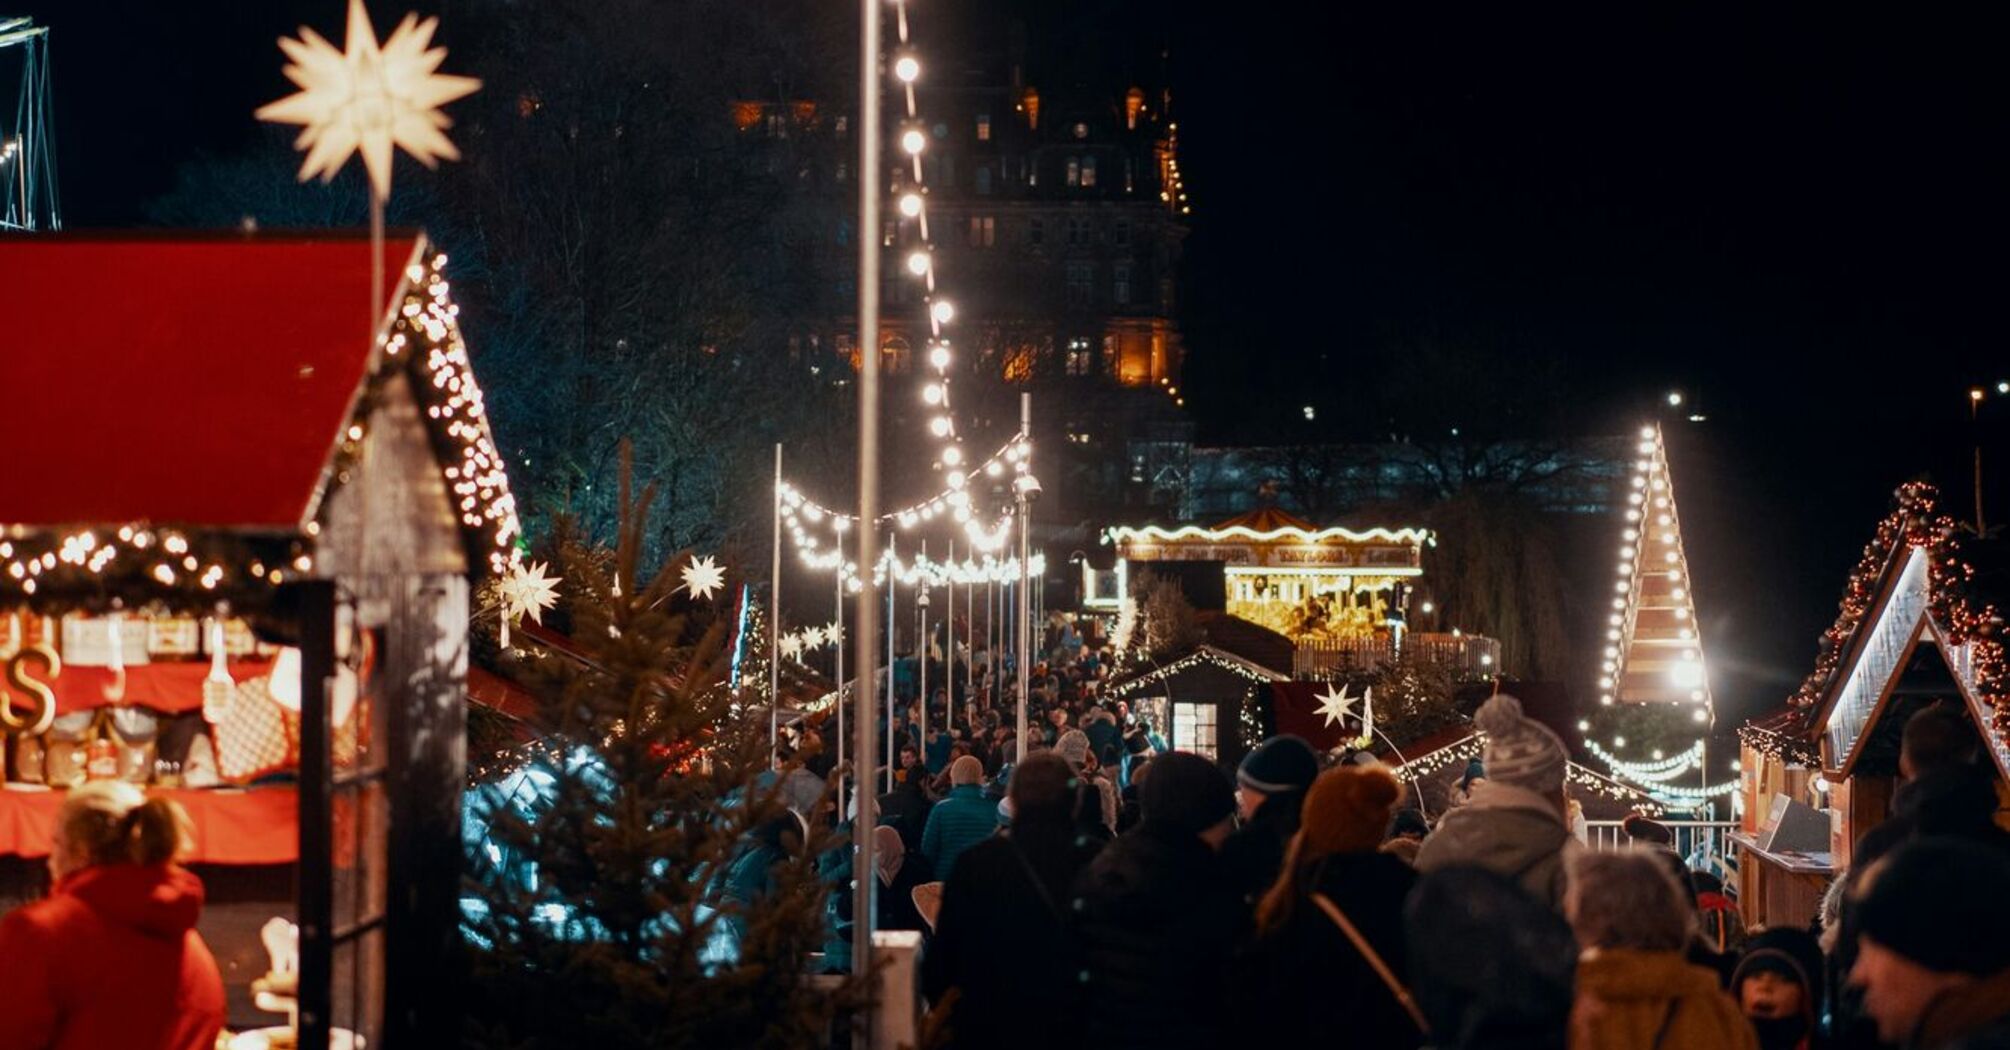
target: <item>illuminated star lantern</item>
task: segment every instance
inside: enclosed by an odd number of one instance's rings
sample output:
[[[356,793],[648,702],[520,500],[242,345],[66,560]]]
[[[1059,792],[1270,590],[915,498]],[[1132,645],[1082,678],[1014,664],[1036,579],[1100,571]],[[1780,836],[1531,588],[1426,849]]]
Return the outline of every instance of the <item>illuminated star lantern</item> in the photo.
[[[786,659],[799,659],[804,643],[803,639],[797,635],[793,634],[783,635],[780,639],[780,652],[782,657]]]
[[[540,562],[526,568],[521,562],[512,566],[508,574],[498,584],[502,605],[502,629],[500,643],[506,649],[509,645],[509,629],[511,622],[527,615],[536,623],[541,624],[541,612],[556,606],[557,599],[557,586],[561,578],[546,576],[547,564]]]
[[[256,110],[259,120],[304,126],[294,145],[306,153],[299,176],[302,182],[318,175],[325,183],[359,150],[378,201],[389,197],[393,147],[400,148],[430,168],[441,158],[457,161],[460,153],[443,132],[452,122],[437,108],[480,88],[479,79],[436,73],[447,52],[430,44],[438,19],[408,14],[380,47],[362,0],[350,0],[344,49],[339,51],[314,31],[302,26],[299,39],[281,38],[278,43],[291,62],[283,72],[301,91]]]
[[[689,594],[696,599],[707,599],[724,585],[724,571],[711,556],[691,558],[680,572],[683,583]]]
[[[833,646],[841,645],[844,637],[844,629],[838,623],[834,622],[824,628],[824,636],[826,644]]]
[[[1318,702],[1317,713],[1323,717],[1326,725],[1330,727],[1339,726],[1344,728],[1344,724],[1347,719],[1354,717],[1353,707],[1359,698],[1350,697],[1344,684],[1335,692],[1334,686],[1329,684],[1326,692],[1315,697]]]

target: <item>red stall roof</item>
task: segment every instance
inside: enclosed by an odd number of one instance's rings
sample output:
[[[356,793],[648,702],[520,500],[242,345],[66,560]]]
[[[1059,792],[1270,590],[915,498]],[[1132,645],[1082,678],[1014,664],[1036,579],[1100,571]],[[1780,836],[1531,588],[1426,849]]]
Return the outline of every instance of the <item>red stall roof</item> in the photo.
[[[293,532],[303,525],[320,477],[363,382],[375,332],[420,241],[416,234],[398,233],[386,241],[385,307],[371,312],[368,239],[343,235],[167,236],[49,236],[0,240],[0,387],[8,396],[0,418],[0,523],[32,527],[143,520],[192,526]]]

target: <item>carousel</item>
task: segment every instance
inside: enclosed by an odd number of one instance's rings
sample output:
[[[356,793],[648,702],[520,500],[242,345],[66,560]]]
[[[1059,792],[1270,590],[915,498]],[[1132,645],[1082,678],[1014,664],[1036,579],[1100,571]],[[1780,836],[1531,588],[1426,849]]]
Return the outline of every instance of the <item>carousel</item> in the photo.
[[[11,320],[0,385],[14,396],[0,423],[8,465],[0,491],[0,654],[5,664],[6,783],[0,793],[0,885],[11,904],[44,893],[52,821],[67,790],[87,781],[118,778],[179,801],[194,823],[189,862],[211,889],[201,931],[220,960],[239,1046],[446,1045],[453,1041],[469,582],[516,569],[517,518],[443,273],[446,260],[418,233],[386,240],[387,295],[376,301],[369,240],[341,236],[61,237],[0,242],[0,296]]]

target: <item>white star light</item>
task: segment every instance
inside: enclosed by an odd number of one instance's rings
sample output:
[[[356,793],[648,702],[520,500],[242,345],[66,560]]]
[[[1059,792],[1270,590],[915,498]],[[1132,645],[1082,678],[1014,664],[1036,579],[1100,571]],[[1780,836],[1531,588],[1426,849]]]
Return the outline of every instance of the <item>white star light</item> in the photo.
[[[1358,699],[1349,696],[1345,684],[1341,685],[1336,693],[1333,685],[1329,684],[1326,692],[1315,697],[1318,702],[1317,713],[1324,717],[1325,725],[1330,727],[1339,726],[1344,728],[1344,724],[1347,719],[1354,717],[1353,707]]]
[[[539,562],[526,567],[521,563],[514,565],[498,585],[503,602],[506,616],[513,619],[528,615],[533,622],[541,624],[542,611],[555,607],[557,600],[557,585],[562,582],[560,578],[547,576],[547,563]]]
[[[804,639],[792,633],[780,637],[780,652],[782,657],[786,659],[798,659],[803,649]]]
[[[429,46],[438,20],[408,14],[380,47],[362,0],[350,0],[344,51],[339,51],[314,31],[302,26],[299,40],[281,37],[278,44],[292,62],[283,72],[301,91],[256,110],[258,119],[304,126],[294,146],[307,152],[299,176],[302,182],[319,175],[325,183],[346,163],[350,155],[360,151],[372,186],[379,200],[389,197],[393,147],[400,148],[430,168],[441,158],[459,160],[459,151],[442,132],[452,123],[437,107],[476,91],[481,85],[478,79],[436,73],[447,51]]]
[[[693,599],[707,599],[724,585],[724,571],[711,556],[692,557],[681,570],[682,583]]]
[[[841,645],[844,637],[844,629],[838,623],[834,622],[824,628],[825,643],[833,646]]]

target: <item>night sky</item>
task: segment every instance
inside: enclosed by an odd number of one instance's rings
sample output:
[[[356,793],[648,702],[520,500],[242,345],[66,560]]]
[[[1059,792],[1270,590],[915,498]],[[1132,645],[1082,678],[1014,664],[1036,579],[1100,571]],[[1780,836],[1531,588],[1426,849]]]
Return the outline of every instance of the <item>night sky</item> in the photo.
[[[2004,343],[2006,132],[2002,26],[1890,7],[1870,13],[1617,5],[1533,13],[1525,6],[1420,4],[1266,7],[1141,5],[1138,32],[1168,38],[1194,220],[1184,287],[1194,370],[1188,385],[1204,439],[1230,443],[1256,432],[1250,413],[1296,414],[1299,402],[1361,381],[1377,357],[1425,334],[1488,354],[1559,363],[1575,430],[1608,434],[1637,424],[1668,389],[1681,388],[1708,420],[1675,430],[1675,478],[1720,702],[1732,718],[1776,703],[1807,670],[1847,572],[1899,481],[1925,474],[1945,485],[1953,513],[1970,508],[1968,386],[2010,378]],[[16,0],[12,7],[53,25],[62,191],[71,226],[131,225],[186,158],[240,147],[258,133],[250,109],[284,92],[274,38],[305,20],[332,36],[340,31],[339,0],[165,4],[149,0]],[[1982,408],[1993,516],[2010,518],[2010,397]]]

